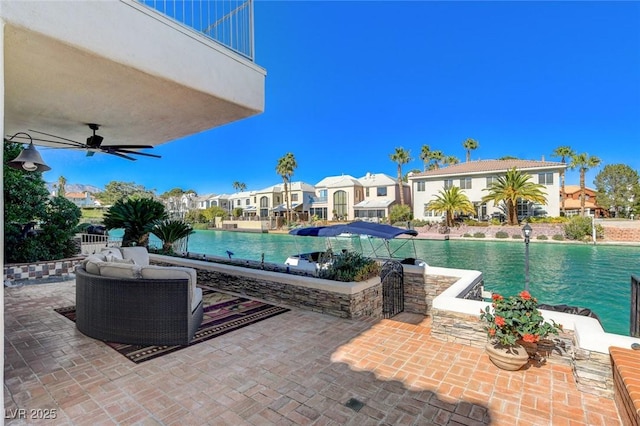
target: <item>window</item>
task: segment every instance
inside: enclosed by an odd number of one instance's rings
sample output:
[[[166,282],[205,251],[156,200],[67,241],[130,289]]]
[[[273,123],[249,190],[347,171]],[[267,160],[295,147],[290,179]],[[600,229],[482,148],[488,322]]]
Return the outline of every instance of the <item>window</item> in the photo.
[[[460,181],[460,188],[463,189],[471,189],[472,187],[472,178],[470,177],[466,177],[468,178],[461,178]]]
[[[247,206],[250,205],[250,199],[246,199],[246,202],[245,203]]]
[[[325,189],[323,189],[319,191],[319,197],[327,197],[327,190]]]
[[[497,182],[498,178],[495,176],[490,176],[486,178],[486,187],[490,187],[493,183]]]
[[[387,196],[387,187],[377,187],[377,195],[378,197]]]
[[[260,216],[263,217],[268,217],[269,213],[268,214],[269,201],[268,197],[264,196],[260,198]]]
[[[424,216],[429,218],[433,217],[437,218],[443,215],[441,212],[433,210],[428,209],[428,205],[426,203],[424,206]]]
[[[370,195],[369,187],[366,187],[365,191],[366,195],[366,197],[369,197]]]
[[[553,173],[539,173],[538,176],[538,182],[539,184],[548,185],[552,185],[553,183]]]
[[[425,190],[426,183],[424,181],[421,181],[417,182],[417,191],[420,192],[424,192]]]
[[[333,196],[333,200],[335,215],[341,218],[347,218],[347,194],[344,190],[340,190],[335,192]]]
[[[297,202],[298,200],[298,195],[297,193],[293,193],[292,195],[291,193],[291,198],[292,202]]]
[[[449,189],[453,187],[453,179],[445,179],[444,182],[444,189]]]

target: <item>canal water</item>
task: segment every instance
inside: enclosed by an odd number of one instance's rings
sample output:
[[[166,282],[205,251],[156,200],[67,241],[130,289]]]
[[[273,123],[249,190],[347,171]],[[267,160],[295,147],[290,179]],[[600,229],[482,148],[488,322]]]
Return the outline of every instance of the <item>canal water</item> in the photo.
[[[580,244],[568,244],[533,242],[529,245],[529,263],[530,291],[541,303],[554,304],[563,304],[591,309],[598,315],[607,332],[629,335],[630,299],[630,278],[632,274],[640,277],[640,247]],[[425,240],[413,240],[417,256],[413,253],[413,243],[398,249],[403,240],[392,240],[391,247],[398,257],[416,257],[425,261],[431,266],[478,270],[484,274],[485,289],[505,295],[513,295],[524,289],[525,248],[523,241],[500,241],[456,240],[443,241]],[[290,254],[324,250],[328,239],[292,236],[287,234],[267,234],[208,230],[204,231],[199,230],[189,237],[188,250],[193,252],[227,257],[227,250],[233,253],[233,257],[260,261],[263,253],[265,262],[283,263]],[[352,238],[341,240],[330,239],[334,252],[344,248],[355,248],[369,255],[373,252],[369,239]],[[386,253],[378,240],[373,246],[378,254]]]

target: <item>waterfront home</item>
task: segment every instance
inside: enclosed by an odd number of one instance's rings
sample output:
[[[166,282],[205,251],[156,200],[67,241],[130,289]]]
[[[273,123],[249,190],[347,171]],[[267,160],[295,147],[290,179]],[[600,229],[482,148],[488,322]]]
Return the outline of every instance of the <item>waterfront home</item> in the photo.
[[[354,215],[355,219],[368,220],[377,222],[390,216],[390,210],[393,205],[400,204],[400,192],[398,187],[397,180],[383,173],[366,173],[366,175],[358,179],[364,189],[364,200],[354,205]],[[411,206],[411,189],[408,183],[403,182],[404,201],[407,205]]]
[[[232,194],[228,197],[229,205],[230,210],[232,214],[235,209],[242,208],[242,217],[257,216],[256,201],[256,191],[243,191]]]
[[[256,191],[254,201],[258,210],[258,215],[262,218],[273,216],[285,216],[287,209],[287,194],[285,194],[285,188],[283,182],[260,190]],[[304,182],[298,181],[289,183],[287,186],[291,198],[288,203],[288,206],[294,214],[294,217],[308,217],[310,201],[315,194],[315,190],[314,186]]]
[[[565,196],[564,207],[566,216],[575,216],[581,214],[581,191],[579,185],[565,185]],[[596,191],[591,188],[585,187],[585,214],[597,217],[608,217],[609,213],[607,210],[597,204],[596,195]]]
[[[566,168],[566,164],[555,162],[513,159],[505,160],[483,160],[461,163],[419,173],[410,173],[408,179],[411,185],[413,197],[413,218],[440,222],[442,214],[428,209],[427,205],[442,191],[457,185],[464,192],[475,207],[477,212],[476,216],[482,218],[501,212],[499,208],[491,203],[483,203],[481,198],[489,193],[485,190],[498,178],[514,167],[519,170],[530,175],[533,182],[544,185],[544,191],[546,195],[546,204],[540,205],[524,201],[518,202],[517,207],[517,213],[519,217],[539,216],[550,216],[554,217],[560,215],[560,173]]]
[[[364,189],[359,180],[350,175],[327,176],[315,185],[316,191],[316,197],[312,200],[310,208],[310,214],[316,216],[320,219],[335,220],[349,220],[355,217],[354,205],[364,200]]]

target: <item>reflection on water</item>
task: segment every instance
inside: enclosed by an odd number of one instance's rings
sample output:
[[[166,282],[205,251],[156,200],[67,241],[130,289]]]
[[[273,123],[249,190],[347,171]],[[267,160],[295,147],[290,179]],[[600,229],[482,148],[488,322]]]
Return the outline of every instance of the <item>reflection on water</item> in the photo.
[[[630,283],[631,274],[640,275],[640,247],[545,243],[533,242],[529,247],[531,292],[541,303],[564,304],[589,308],[596,312],[607,331],[622,334],[629,333]],[[524,288],[524,267],[525,247],[523,241],[478,241],[458,240],[442,241],[414,240],[417,256],[433,266],[478,270],[484,274],[485,289],[507,295],[515,294]],[[198,231],[189,238],[189,251],[226,257],[226,250],[233,252],[235,257],[256,260],[264,253],[265,261],[283,263],[290,254],[324,250],[326,243],[325,238],[301,237],[279,234],[263,234],[217,231]],[[414,257],[412,242],[399,249],[401,240],[392,240],[391,247],[398,257]],[[360,248],[358,238],[331,241],[334,252],[344,248]],[[372,251],[368,240],[362,240],[362,249],[367,255]]]

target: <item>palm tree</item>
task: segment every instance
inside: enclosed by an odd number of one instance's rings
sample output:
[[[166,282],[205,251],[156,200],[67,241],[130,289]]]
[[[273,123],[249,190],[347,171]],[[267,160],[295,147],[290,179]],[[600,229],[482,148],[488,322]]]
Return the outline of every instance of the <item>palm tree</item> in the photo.
[[[189,224],[181,220],[158,220],[151,227],[150,232],[162,241],[162,251],[165,253],[173,253],[173,244],[179,240],[187,237],[195,232]]]
[[[424,165],[424,171],[426,171],[431,158],[430,156],[431,154],[431,150],[429,145],[423,145],[421,148],[421,152],[419,158],[423,161]]]
[[[67,181],[65,177],[61,175],[58,180],[58,196],[64,197],[66,194],[66,190],[65,188]]]
[[[396,147],[394,153],[390,155],[390,159],[397,164],[397,181],[398,187],[400,194],[400,204],[404,206],[404,194],[402,169],[402,165],[409,163],[412,159],[409,150],[405,150],[401,147]]]
[[[466,162],[469,162],[470,160],[471,155],[471,151],[477,149],[479,145],[478,141],[475,140],[471,138],[467,138],[463,143],[463,147],[465,148],[466,152]]]
[[[246,184],[242,182],[236,181],[234,181],[232,185],[234,189],[238,192],[242,192],[246,190]]]
[[[571,157],[575,155],[575,153],[571,147],[567,146],[560,146],[554,150],[552,156],[561,158],[561,163],[566,165],[566,159]],[[565,190],[565,168],[560,172],[561,182],[561,210],[563,215],[565,215],[565,201],[566,197]]]
[[[453,226],[453,221],[455,213],[462,213],[475,214],[475,208],[465,193],[459,187],[452,187],[448,189],[439,191],[439,194],[427,204],[427,209],[446,213],[446,225],[450,227]]]
[[[580,186],[581,196],[580,194],[581,202],[581,216],[585,216],[585,187],[585,178],[586,172],[590,169],[598,166],[601,161],[598,157],[594,156],[590,156],[586,153],[579,154],[573,154],[571,157],[571,162],[569,166],[572,170],[578,168],[580,173]]]
[[[429,156],[431,161],[429,167],[430,170],[436,170],[440,168],[440,164],[444,159],[444,155],[442,151],[438,150],[434,151],[431,151],[430,156]]]
[[[106,211],[103,220],[104,226],[108,229],[124,229],[122,245],[125,247],[134,245],[148,247],[149,234],[155,222],[159,220],[167,219],[167,214],[164,206],[161,202],[148,198],[138,198],[125,200],[121,199],[117,201]]]
[[[290,188],[291,178],[294,172],[297,167],[297,163],[293,154],[292,153],[288,153],[281,157],[278,161],[276,168],[277,174],[281,176],[283,180],[284,186],[285,200],[287,212],[287,221],[291,221],[291,214],[289,202],[290,198]]]
[[[447,166],[460,163],[460,161],[456,156],[448,155],[449,156],[445,156],[443,160],[443,164]]]
[[[503,176],[498,177],[491,185],[483,190],[487,191],[490,193],[482,198],[482,202],[493,201],[495,206],[500,202],[506,203],[508,225],[518,225],[517,208],[518,200],[524,200],[542,204],[546,204],[546,199],[543,185],[530,181],[531,176],[518,170],[514,167]]]

